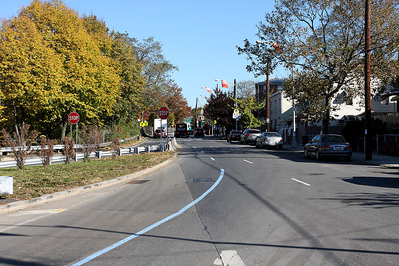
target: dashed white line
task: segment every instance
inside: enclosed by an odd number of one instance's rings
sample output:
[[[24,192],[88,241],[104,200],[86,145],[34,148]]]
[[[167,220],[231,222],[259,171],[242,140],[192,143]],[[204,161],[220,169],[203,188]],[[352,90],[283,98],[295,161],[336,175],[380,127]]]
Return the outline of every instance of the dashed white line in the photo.
[[[294,178],[291,178],[292,180],[305,185],[308,186],[312,186],[309,184]]]
[[[245,159],[243,159],[243,161],[248,163],[252,164],[254,163]]]
[[[216,160],[212,157],[209,158],[214,161]]]

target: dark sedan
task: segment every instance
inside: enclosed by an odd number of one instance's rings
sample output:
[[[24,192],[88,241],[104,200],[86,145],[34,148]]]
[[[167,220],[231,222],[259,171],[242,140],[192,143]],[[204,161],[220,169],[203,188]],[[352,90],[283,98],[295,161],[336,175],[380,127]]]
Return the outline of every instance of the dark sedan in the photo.
[[[227,142],[235,141],[239,141],[240,140],[240,136],[242,133],[241,131],[237,130],[231,130],[228,136],[227,137]]]
[[[205,136],[205,130],[202,128],[197,128],[194,134],[194,136],[206,137]]]
[[[304,157],[308,158],[311,156],[315,156],[317,160],[319,160],[324,157],[339,157],[343,158],[348,161],[351,159],[352,153],[352,145],[346,141],[342,135],[332,134],[321,134],[315,136],[311,141],[304,146]]]

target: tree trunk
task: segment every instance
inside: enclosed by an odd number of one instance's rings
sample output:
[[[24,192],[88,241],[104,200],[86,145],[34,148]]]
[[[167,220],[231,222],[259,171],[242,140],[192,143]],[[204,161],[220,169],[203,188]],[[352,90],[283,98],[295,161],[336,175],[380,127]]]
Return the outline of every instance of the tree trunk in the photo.
[[[326,97],[325,100],[324,112],[324,116],[322,122],[322,133],[324,134],[328,134],[328,128],[330,121],[330,111],[331,101],[331,97]]]
[[[62,121],[61,128],[61,141],[63,141],[66,135],[66,131],[68,123],[69,122],[64,121],[63,123]],[[73,139],[72,135],[71,138]]]

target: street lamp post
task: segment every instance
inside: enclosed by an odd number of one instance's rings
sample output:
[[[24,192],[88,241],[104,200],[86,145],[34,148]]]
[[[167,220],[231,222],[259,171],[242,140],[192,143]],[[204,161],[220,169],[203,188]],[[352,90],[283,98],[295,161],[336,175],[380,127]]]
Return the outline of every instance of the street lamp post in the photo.
[[[234,84],[234,100],[235,98],[234,104],[235,110],[237,107],[237,86],[236,79],[234,79],[234,83],[232,83],[228,81],[225,82],[232,84],[233,86]],[[238,130],[238,123],[236,118],[235,121],[235,129]],[[215,79],[215,81],[222,81],[219,79]]]

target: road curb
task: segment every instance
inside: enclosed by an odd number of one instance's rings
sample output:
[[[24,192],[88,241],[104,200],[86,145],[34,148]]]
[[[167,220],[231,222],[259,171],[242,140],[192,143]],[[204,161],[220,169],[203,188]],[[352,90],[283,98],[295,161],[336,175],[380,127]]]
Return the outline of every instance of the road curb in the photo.
[[[108,187],[112,185],[118,184],[129,181],[133,179],[136,179],[154,172],[161,168],[166,166],[173,162],[177,157],[176,151],[173,156],[169,159],[157,165],[142,170],[137,172],[126,175],[113,179],[89,185],[55,193],[42,196],[34,199],[14,202],[2,205],[0,205],[0,214],[6,213],[10,212],[24,209],[24,208],[36,206],[68,197],[85,192],[92,191],[99,189]]]

